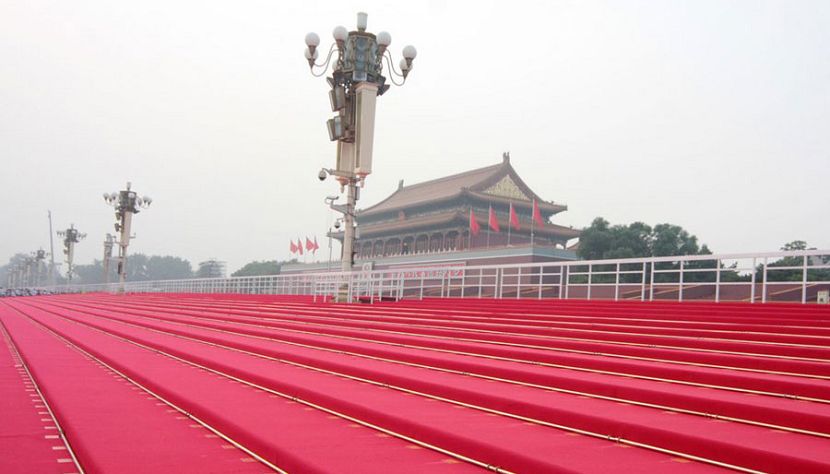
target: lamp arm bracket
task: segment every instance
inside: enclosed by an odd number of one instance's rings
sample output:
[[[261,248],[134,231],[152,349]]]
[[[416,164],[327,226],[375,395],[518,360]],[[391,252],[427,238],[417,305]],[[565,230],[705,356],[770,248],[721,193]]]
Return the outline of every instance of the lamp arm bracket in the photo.
[[[310,69],[312,76],[317,77],[322,77],[327,71],[333,54],[335,49],[335,44],[332,44],[325,60],[325,61],[319,64],[313,64]],[[314,70],[315,67],[323,69],[319,73],[315,73]]]

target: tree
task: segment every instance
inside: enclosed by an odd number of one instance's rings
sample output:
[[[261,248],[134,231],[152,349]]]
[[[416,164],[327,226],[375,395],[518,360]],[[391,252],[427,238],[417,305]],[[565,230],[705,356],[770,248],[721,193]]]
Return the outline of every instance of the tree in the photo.
[[[785,244],[780,250],[786,251],[807,250],[807,245],[806,241],[800,240],[796,240]]]
[[[628,258],[637,258],[655,256],[695,255],[711,253],[706,245],[699,247],[697,237],[691,234],[680,226],[664,223],[653,227],[641,222],[635,222],[629,225],[617,225],[611,226],[603,217],[597,217],[588,228],[584,229],[580,237],[578,254],[581,258],[590,260]]]
[[[658,224],[654,228],[651,238],[651,256],[658,256],[695,255],[700,253],[700,249],[697,242],[697,237],[689,234],[686,230],[679,226],[670,224]]]
[[[193,277],[193,271],[190,262],[182,258],[170,256],[151,256],[146,263],[146,269],[149,279],[156,280],[184,279]]]
[[[666,223],[658,224],[653,227],[639,221],[628,225],[612,225],[601,217],[596,217],[588,228],[584,229],[580,237],[578,256],[584,259],[593,260],[691,255],[707,255],[712,253],[706,245],[699,246],[697,237],[691,234],[680,226]],[[695,261],[684,264],[684,269],[712,269],[712,271],[684,273],[684,281],[714,281],[715,267],[711,261]],[[677,273],[662,273],[655,276],[655,281],[660,282],[679,281]],[[679,264],[672,262],[657,263],[655,268],[662,270],[667,269],[679,269]],[[629,274],[621,276],[621,282],[631,282],[639,281],[641,275]],[[613,275],[597,275],[596,282],[607,282],[613,280]],[[601,271],[612,271],[611,265],[597,269]],[[626,267],[621,270],[638,270]]]
[[[76,265],[74,269],[77,276],[77,283],[90,284],[104,283],[103,270],[103,262],[100,260],[93,260],[93,264],[80,265]],[[110,282],[117,281],[117,276],[114,264],[110,270]]]
[[[196,274],[196,278],[224,278],[226,275],[225,263],[214,259],[211,259],[206,261],[200,262]]]
[[[613,247],[613,236],[608,221],[600,217],[596,217],[588,228],[584,229],[580,235],[578,255],[583,259],[594,260],[605,258],[605,256]]]
[[[147,256],[140,253],[128,255],[127,268],[127,281],[166,280],[192,278],[193,274],[190,262],[182,258],[170,256]],[[104,283],[103,262],[95,259],[92,264],[74,266],[78,278],[78,282],[86,284]],[[110,282],[118,282],[117,263],[114,259],[110,266]]]
[[[254,261],[248,263],[238,270],[232,273],[232,277],[250,276],[273,275],[280,274],[282,263],[275,260],[269,261]]]
[[[767,279],[770,281],[801,281],[804,276],[803,269],[775,270],[775,267],[802,267],[804,264],[804,258],[799,256],[793,257],[785,257],[773,262],[768,263],[767,268]],[[820,258],[807,258],[807,264],[808,268],[807,273],[807,281],[830,281],[830,269],[809,269],[811,265],[830,263],[830,256],[823,256]],[[780,250],[785,251],[816,250],[815,247],[810,248],[805,240],[795,240],[783,245]],[[763,281],[763,265],[758,265],[756,272],[756,281]]]
[[[0,286],[5,287],[8,281],[8,275],[17,264],[23,264],[29,256],[24,253],[17,253],[10,257],[8,263],[0,268]]]

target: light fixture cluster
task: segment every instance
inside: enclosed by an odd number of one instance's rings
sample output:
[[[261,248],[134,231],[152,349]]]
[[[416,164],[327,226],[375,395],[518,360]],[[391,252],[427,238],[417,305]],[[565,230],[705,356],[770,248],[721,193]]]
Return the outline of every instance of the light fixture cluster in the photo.
[[[313,75],[319,77],[325,74],[331,65],[332,75],[326,79],[331,87],[329,95],[332,111],[338,114],[326,122],[330,140],[352,142],[355,137],[355,86],[360,83],[372,83],[377,85],[377,96],[381,95],[389,89],[390,85],[386,83],[387,79],[383,74],[383,61],[385,60],[388,67],[390,81],[395,85],[402,86],[413,67],[413,61],[417,54],[416,47],[409,45],[403,48],[399,72],[393,65],[394,61],[388,48],[391,43],[391,36],[388,32],[382,31],[376,35],[366,31],[367,21],[367,13],[358,13],[357,30],[349,32],[343,25],[335,27],[332,34],[334,39],[324,62],[316,63],[319,53],[320,37],[315,33],[308,33],[305,38],[306,47],[304,54]],[[333,62],[335,50],[337,54]]]
[[[59,236],[64,237],[64,243],[67,248],[72,244],[77,243],[84,239],[87,235],[87,234],[79,232],[79,230],[74,228],[74,224],[71,224],[69,228],[65,230],[56,232]],[[64,249],[64,253],[66,254],[68,250]]]
[[[148,208],[154,200],[148,196],[139,197],[137,193],[131,190],[131,183],[127,182],[126,189],[118,192],[104,193],[103,196],[105,202],[116,209],[115,215],[116,219],[115,228],[116,232],[120,232],[122,228],[124,216],[127,213],[137,214],[142,209]]]
[[[127,189],[118,192],[104,193],[103,197],[106,203],[114,207],[120,212],[127,211],[125,212],[139,213],[141,209],[145,209],[149,207],[153,201],[151,197],[147,196],[139,197],[135,192],[130,190],[131,183],[127,182]]]

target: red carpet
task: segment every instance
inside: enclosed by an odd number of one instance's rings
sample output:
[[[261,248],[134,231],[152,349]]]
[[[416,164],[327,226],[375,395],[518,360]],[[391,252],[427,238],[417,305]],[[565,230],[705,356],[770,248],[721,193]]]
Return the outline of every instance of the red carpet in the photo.
[[[88,472],[227,472],[280,469],[290,472],[429,472],[498,469],[508,472],[676,472],[736,469],[748,472],[829,472],[830,456],[830,310],[819,306],[692,303],[441,299],[365,305],[336,305],[312,302],[309,298],[239,295],[146,295],[74,295],[11,299],[0,302],[0,319],[53,409],[80,464]],[[35,444],[17,465],[44,463]],[[148,390],[219,433],[182,415],[144,390]],[[27,420],[12,418],[14,426],[25,432]],[[118,439],[113,448],[105,440]]]

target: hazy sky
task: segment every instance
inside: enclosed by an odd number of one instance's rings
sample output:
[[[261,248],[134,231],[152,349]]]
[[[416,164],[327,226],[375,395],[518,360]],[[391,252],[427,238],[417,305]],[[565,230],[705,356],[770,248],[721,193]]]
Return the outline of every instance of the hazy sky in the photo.
[[[405,2],[153,1],[140,2],[0,0],[0,262],[17,252],[48,248],[47,209],[52,209],[56,230],[73,223],[89,235],[77,248],[78,263],[100,258],[104,233],[113,231],[114,214],[100,196],[133,182],[134,189],[155,199],[151,208],[135,217],[131,252],[178,255],[196,262],[212,257],[227,261],[231,272],[249,260],[287,259],[289,239],[317,235],[322,248],[330,214],[322,199],[338,190],[333,180],[321,183],[315,178],[321,166],[334,166],[334,149],[323,124],[330,114],[324,78],[311,78],[303,54],[305,32],[317,31],[327,51],[335,25],[354,28],[356,11],[369,12],[369,31],[390,31],[396,61],[404,44],[415,44],[419,53],[406,86],[392,89],[378,101],[374,172],[363,191],[361,208],[393,192],[400,178],[411,183],[500,162],[502,151],[510,151],[515,169],[540,196],[570,205],[554,222],[581,228],[600,215],[614,223],[669,222],[683,225],[717,252],[772,251],[791,239],[802,239],[819,248],[830,248],[830,1],[451,1]]]

